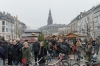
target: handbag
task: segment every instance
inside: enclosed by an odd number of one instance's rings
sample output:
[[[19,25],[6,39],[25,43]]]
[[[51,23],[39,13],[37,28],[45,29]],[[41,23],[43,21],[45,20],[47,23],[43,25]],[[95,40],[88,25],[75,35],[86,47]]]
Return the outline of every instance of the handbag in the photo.
[[[22,61],[22,63],[26,63],[26,59],[23,58]]]

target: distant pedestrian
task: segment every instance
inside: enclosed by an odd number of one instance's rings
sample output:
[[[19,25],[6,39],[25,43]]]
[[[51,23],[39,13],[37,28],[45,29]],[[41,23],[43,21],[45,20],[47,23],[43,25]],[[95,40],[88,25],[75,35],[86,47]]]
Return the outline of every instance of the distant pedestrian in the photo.
[[[31,52],[29,46],[28,47],[28,42],[24,42],[24,45],[22,49],[22,59],[25,59],[26,61],[26,62],[25,66],[29,66],[31,56]],[[22,63],[23,63],[23,62],[22,61]]]
[[[98,56],[99,50],[100,45],[98,39],[96,37],[95,41],[96,47],[95,51],[96,49],[96,53]]]
[[[85,60],[89,61],[94,57],[92,55],[94,54],[94,50],[92,44],[93,43],[88,43],[87,47],[85,49],[86,54],[85,59]]]

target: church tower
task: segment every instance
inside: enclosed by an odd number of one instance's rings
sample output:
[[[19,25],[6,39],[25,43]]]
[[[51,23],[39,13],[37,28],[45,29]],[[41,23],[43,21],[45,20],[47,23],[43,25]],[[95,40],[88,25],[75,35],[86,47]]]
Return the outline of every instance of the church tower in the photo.
[[[51,10],[49,10],[49,14],[47,22],[47,25],[49,25],[53,24],[53,18],[52,20]]]

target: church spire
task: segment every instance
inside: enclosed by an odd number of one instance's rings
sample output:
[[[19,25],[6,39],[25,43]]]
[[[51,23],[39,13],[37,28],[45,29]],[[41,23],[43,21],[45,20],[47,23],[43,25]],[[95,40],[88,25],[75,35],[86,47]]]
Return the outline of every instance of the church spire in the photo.
[[[52,20],[51,10],[49,10],[48,22],[47,25],[49,25],[53,24],[53,18]]]

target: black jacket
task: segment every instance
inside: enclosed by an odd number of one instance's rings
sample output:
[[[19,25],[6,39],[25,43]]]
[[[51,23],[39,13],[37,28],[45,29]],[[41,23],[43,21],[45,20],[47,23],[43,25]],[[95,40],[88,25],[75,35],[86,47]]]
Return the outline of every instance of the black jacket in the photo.
[[[3,47],[0,46],[0,58],[5,59],[6,58],[5,51],[3,48]]]
[[[12,60],[15,61],[19,61],[20,63],[21,55],[21,51],[22,51],[20,46],[17,44],[15,45],[13,45],[12,52]]]
[[[53,52],[53,45],[52,44],[48,44],[48,52],[51,52],[49,53]]]
[[[20,40],[17,44],[22,48],[23,47],[23,43],[20,42]]]
[[[69,51],[70,49],[70,44],[66,43],[68,42],[63,42],[63,45],[66,45],[68,49]]]
[[[62,53],[64,53],[68,51],[68,47],[61,42],[59,44],[58,42],[57,48],[58,46],[58,51]]]
[[[8,55],[8,43],[6,42],[2,42],[2,45],[1,45],[3,48],[5,52],[5,55],[8,57],[7,53]]]
[[[11,56],[12,56],[13,45],[11,44],[9,44],[8,47],[8,57]]]
[[[33,42],[32,51],[37,52],[39,51],[40,43],[39,42],[35,42],[34,44]]]
[[[40,54],[38,52],[38,59],[40,59],[45,56],[47,55],[47,51],[46,48],[42,47],[40,52],[40,48],[39,50]],[[45,60],[43,59],[38,63],[45,63]]]

